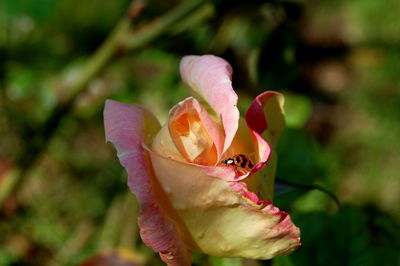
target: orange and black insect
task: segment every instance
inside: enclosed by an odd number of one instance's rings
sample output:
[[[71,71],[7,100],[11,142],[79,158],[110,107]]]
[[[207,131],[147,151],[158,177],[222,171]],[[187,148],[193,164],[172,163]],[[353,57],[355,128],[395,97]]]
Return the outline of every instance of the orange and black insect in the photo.
[[[254,164],[250,158],[249,158],[245,155],[241,154],[237,154],[230,158],[228,158],[222,161],[221,164],[232,167],[239,170],[244,170],[250,172],[254,166]]]

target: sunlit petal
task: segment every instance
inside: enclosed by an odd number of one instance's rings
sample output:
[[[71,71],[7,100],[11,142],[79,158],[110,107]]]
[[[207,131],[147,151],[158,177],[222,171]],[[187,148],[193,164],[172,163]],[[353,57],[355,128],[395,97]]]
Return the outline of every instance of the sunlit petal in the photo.
[[[238,127],[239,112],[236,106],[237,102],[237,96],[232,87],[231,81],[232,69],[230,65],[224,59],[211,55],[205,55],[203,56],[187,56],[182,59],[180,67],[180,70],[183,81],[190,87],[195,97],[198,97],[201,103],[205,102],[213,109],[217,116],[216,118],[222,123],[225,133],[225,138],[223,151],[228,149],[233,139]]]
[[[293,251],[299,244],[299,229],[293,225],[288,214],[280,211],[269,202],[259,201],[257,195],[248,191],[246,185],[240,182],[229,182],[208,176],[198,166],[175,161],[161,156],[154,152],[149,151],[157,180],[166,194],[171,204],[179,216],[178,224],[182,221],[189,235],[196,245],[189,248],[215,256],[226,257],[246,257],[260,259],[267,259]]]
[[[125,168],[128,173],[128,184],[131,190],[136,196],[140,204],[140,210],[139,221],[140,233],[144,243],[156,251],[160,253],[161,258],[169,265],[190,265],[191,259],[191,254],[186,248],[178,234],[174,225],[167,220],[162,213],[150,179],[154,178],[151,171],[151,164],[148,159],[146,151],[142,148],[143,143],[150,139],[160,128],[159,124],[152,114],[144,109],[137,106],[120,103],[112,100],[107,100],[104,111],[104,118],[106,139],[114,144],[118,152],[118,156],[121,163]]]

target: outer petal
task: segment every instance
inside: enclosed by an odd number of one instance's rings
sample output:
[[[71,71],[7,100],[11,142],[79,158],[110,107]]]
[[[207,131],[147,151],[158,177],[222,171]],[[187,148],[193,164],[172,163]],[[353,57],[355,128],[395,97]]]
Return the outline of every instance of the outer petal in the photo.
[[[128,184],[131,190],[136,196],[141,206],[139,221],[140,233],[144,243],[156,251],[160,253],[161,258],[169,265],[191,265],[191,255],[180,239],[174,225],[165,219],[156,200],[151,181],[152,176],[151,165],[148,159],[146,151],[142,147],[142,143],[148,141],[160,127],[158,121],[147,111],[137,106],[129,105],[121,103],[111,100],[107,100],[104,111],[104,120],[105,124],[106,140],[112,142],[116,147],[120,161],[128,173]]]
[[[281,132],[285,127],[283,105],[284,99],[282,94],[272,91],[267,91],[257,96],[248,109],[245,116],[246,121],[260,153],[261,155],[264,150],[264,155],[268,160],[265,170],[257,172],[258,169],[254,168],[255,172],[254,180],[249,180],[254,183],[248,185],[264,198],[271,199],[273,191],[277,159],[276,153],[274,149]],[[265,165],[266,161],[265,159],[259,166],[260,169]]]
[[[250,106],[246,113],[245,118],[247,123],[249,127],[253,132],[264,136],[268,142],[274,147],[279,137],[281,132],[284,128],[285,124],[284,117],[284,111],[283,107],[284,101],[282,94],[274,91],[267,91],[257,96]]]
[[[236,106],[237,102],[237,96],[232,87],[231,80],[232,68],[224,59],[211,55],[206,55],[202,56],[187,56],[182,59],[180,66],[180,70],[183,81],[191,88],[195,96],[199,96],[207,102],[219,117],[222,122],[223,127],[225,131],[225,138],[223,152],[227,150],[231,143],[238,128],[239,112]]]
[[[275,256],[287,254],[294,250],[299,244],[299,229],[293,225],[288,214],[280,211],[269,202],[259,202],[257,196],[247,191],[246,185],[240,182],[227,182],[223,180],[207,176],[199,167],[172,160],[159,155],[154,152],[150,152],[151,159],[155,174],[159,183],[179,217],[177,224],[183,222],[185,229],[196,245],[190,248],[218,257],[245,257],[259,259],[269,259]]]

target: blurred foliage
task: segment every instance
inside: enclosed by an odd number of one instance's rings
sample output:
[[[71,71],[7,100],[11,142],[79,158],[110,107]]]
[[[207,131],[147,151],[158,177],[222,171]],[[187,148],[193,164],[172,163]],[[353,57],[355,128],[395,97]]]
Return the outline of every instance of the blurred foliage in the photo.
[[[233,83],[239,95],[239,108],[242,114],[256,94],[266,90],[277,90],[285,93],[287,126],[278,145],[279,160],[274,204],[291,214],[293,220],[302,230],[302,246],[293,254],[268,261],[216,258],[195,254],[194,265],[267,265],[282,266],[305,265],[400,265],[400,149],[399,144],[400,122],[400,2],[396,0],[310,1],[278,0],[234,1],[207,1],[194,12],[162,33],[161,37],[133,51],[120,48],[115,56],[89,83],[62,115],[61,124],[53,126],[44,146],[31,165],[23,170],[23,179],[15,183],[16,190],[9,194],[0,208],[0,265],[163,265],[157,256],[139,240],[136,226],[137,204],[126,185],[126,175],[117,160],[113,149],[104,142],[102,111],[105,98],[140,103],[149,108],[164,122],[170,108],[189,94],[179,80],[178,62],[184,55],[211,53],[225,58],[234,68]],[[0,5],[0,187],[14,182],[13,175],[24,157],[29,157],[29,145],[33,142],[50,115],[64,99],[68,86],[81,75],[82,66],[89,60],[129,9],[130,1],[58,0],[4,0]],[[142,1],[144,8],[133,24],[137,29],[162,16],[181,2],[176,0],[158,1]],[[341,203],[339,207],[326,191],[336,194]]]

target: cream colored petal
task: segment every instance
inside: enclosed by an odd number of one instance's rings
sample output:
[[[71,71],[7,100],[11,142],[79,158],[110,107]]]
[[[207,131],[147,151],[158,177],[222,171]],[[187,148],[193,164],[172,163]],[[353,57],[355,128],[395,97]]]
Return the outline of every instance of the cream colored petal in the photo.
[[[240,118],[239,122],[239,126],[235,136],[229,149],[224,153],[223,158],[224,159],[233,157],[235,155],[239,154],[243,154],[247,156],[253,160],[254,162],[258,162],[258,155],[256,154],[254,145],[252,140],[252,136],[248,127],[244,119]]]
[[[154,137],[152,145],[152,150],[157,151],[159,154],[168,158],[171,158],[175,160],[185,162],[186,158],[179,152],[170,134],[168,124],[165,124],[161,129],[155,137]]]
[[[269,259],[275,256],[287,254],[294,250],[299,244],[299,229],[293,225],[288,214],[280,211],[270,203],[260,202],[258,204],[251,200],[257,199],[256,194],[244,191],[242,182],[229,182],[208,176],[197,166],[174,161],[149,151],[156,178],[179,217],[178,225],[181,221],[186,228],[180,232],[188,232],[192,240],[197,245],[190,248],[213,256],[226,257],[243,257],[259,259]],[[237,191],[237,185],[242,189]]]

